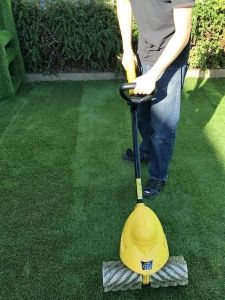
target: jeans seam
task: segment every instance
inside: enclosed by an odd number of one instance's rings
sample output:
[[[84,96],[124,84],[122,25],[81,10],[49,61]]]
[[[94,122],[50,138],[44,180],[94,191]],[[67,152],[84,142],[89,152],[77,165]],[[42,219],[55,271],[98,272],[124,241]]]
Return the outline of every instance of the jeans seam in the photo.
[[[171,127],[170,143],[170,150],[169,154],[168,158],[169,156],[169,160],[168,163],[171,159],[173,148],[173,144],[172,146],[173,138],[175,137],[173,137],[176,131],[175,124],[175,117],[177,114],[179,98],[179,92],[180,88],[179,85],[177,85],[176,96],[173,112],[172,125],[171,123],[172,129]]]

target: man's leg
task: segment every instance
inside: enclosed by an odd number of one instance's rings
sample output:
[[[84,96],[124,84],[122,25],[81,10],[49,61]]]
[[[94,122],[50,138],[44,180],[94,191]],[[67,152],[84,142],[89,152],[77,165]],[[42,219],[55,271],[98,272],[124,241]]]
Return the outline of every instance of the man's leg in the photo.
[[[144,147],[149,147],[148,150],[150,154],[150,170],[149,168],[150,177],[149,181],[144,189],[144,194],[147,196],[151,196],[159,193],[165,184],[168,176],[168,169],[173,150],[177,126],[180,114],[180,106],[181,92],[185,76],[188,67],[185,65],[181,67],[171,67],[166,70],[158,81],[157,84],[157,94],[155,99],[151,102],[150,115],[149,114],[149,110],[144,108],[145,107],[140,108],[139,121],[139,127],[143,140],[141,145],[141,149],[147,149]]]
[[[140,148],[140,154],[145,157],[146,157],[146,160],[150,160],[151,139],[151,102],[149,101],[137,106],[137,110],[138,122],[138,128],[142,138],[142,140],[139,150]],[[142,74],[144,74],[151,68],[147,66],[145,66],[147,65],[142,64]]]

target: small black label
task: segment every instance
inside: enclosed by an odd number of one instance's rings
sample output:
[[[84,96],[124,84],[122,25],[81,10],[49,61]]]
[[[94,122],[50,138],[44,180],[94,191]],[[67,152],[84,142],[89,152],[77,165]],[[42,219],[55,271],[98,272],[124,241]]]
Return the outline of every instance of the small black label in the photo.
[[[152,269],[153,261],[148,261],[150,262],[141,262],[142,266],[142,270],[151,270]]]

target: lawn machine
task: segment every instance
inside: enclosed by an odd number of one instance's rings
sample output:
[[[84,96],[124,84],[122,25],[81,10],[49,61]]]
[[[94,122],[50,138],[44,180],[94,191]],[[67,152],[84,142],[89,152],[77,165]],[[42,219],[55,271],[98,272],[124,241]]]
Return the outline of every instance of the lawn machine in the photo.
[[[128,218],[123,228],[120,245],[120,257],[121,261],[114,261],[104,262],[102,271],[103,277],[103,286],[105,292],[133,289],[139,289],[144,285],[149,285],[155,288],[181,285],[183,286],[188,284],[188,272],[186,262],[182,256],[174,257],[169,257],[169,252],[166,238],[161,224],[158,218],[151,208],[145,205],[143,201],[140,162],[138,140],[137,111],[138,106],[147,101],[152,101],[156,94],[141,96],[132,94],[132,91],[135,87],[134,80],[136,76],[135,69],[135,64],[127,72],[128,83],[122,84],[120,88],[120,94],[124,100],[128,103],[131,111],[133,147],[135,160],[134,161],[135,176],[137,196],[137,203],[135,208]]]

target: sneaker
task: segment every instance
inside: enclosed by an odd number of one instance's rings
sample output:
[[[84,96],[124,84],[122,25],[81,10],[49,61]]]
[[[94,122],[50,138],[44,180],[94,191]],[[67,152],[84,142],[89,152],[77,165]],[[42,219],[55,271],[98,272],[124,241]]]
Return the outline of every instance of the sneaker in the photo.
[[[130,148],[128,148],[125,153],[124,153],[122,157],[123,157],[123,160],[129,161],[133,162],[134,160],[134,153],[132,149]],[[148,163],[149,161],[149,157],[148,159],[147,155],[143,154],[143,152],[140,152],[140,161],[144,163]]]
[[[156,195],[158,195],[163,189],[166,183],[165,181],[155,180],[156,179],[152,179],[148,180],[144,188],[144,196],[149,197]]]

